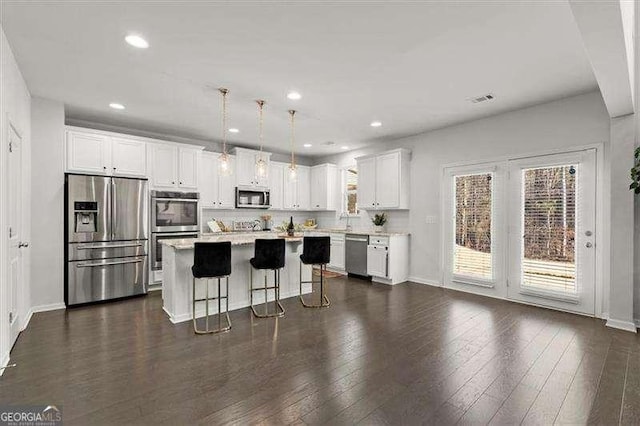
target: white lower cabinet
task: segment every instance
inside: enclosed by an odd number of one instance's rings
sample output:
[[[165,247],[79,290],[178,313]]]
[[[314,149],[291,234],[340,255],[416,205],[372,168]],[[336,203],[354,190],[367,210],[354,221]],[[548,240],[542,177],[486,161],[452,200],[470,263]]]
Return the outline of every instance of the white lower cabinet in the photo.
[[[345,234],[338,233],[340,234],[330,234],[330,239],[331,243],[330,248],[330,262],[328,266],[333,269],[340,270],[345,270]]]
[[[388,284],[396,284],[404,282],[409,279],[409,235],[388,235],[390,236],[369,235],[369,244],[367,248],[367,273],[372,276],[372,281]]]

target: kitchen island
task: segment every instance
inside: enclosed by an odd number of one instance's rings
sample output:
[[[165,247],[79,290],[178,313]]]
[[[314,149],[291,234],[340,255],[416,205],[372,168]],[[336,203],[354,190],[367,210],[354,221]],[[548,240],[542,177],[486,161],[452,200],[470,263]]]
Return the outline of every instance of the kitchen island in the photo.
[[[177,239],[163,241],[162,257],[163,279],[162,286],[163,308],[172,323],[178,323],[192,319],[192,268],[195,242],[232,242],[232,271],[229,277],[229,311],[250,306],[250,266],[249,261],[254,255],[255,240],[261,238],[285,238],[285,266],[280,273],[280,299],[299,296],[299,257],[302,252],[302,235],[286,237],[274,232],[255,232],[251,233],[226,233],[218,235],[207,234],[199,238]],[[255,288],[264,286],[264,271],[254,271],[252,284]],[[302,270],[303,281],[311,280],[311,266],[303,265]],[[196,288],[196,298],[204,297],[205,282],[198,282]],[[196,307],[196,317],[204,316],[205,302],[199,302]],[[254,304],[264,303],[264,292],[254,292]],[[210,280],[210,295],[217,293],[217,280]],[[211,302],[209,311],[211,315],[217,313],[217,303]],[[273,271],[267,271],[269,287],[273,285]],[[311,293],[311,284],[303,284],[303,293]],[[272,301],[274,297],[273,290],[269,290],[268,300]],[[222,290],[224,295],[224,280]],[[224,311],[224,300],[222,307]]]

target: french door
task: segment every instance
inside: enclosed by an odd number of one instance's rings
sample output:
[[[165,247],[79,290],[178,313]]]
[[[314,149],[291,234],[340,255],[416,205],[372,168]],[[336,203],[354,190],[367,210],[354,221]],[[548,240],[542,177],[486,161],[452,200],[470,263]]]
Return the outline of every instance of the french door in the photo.
[[[508,298],[591,315],[595,315],[595,266],[596,158],[595,149],[578,152],[529,158],[509,162],[509,203],[510,209]]]
[[[445,205],[444,258],[444,283],[446,287],[591,315],[595,315],[596,150],[585,150],[576,152],[535,157],[445,169],[444,201]]]

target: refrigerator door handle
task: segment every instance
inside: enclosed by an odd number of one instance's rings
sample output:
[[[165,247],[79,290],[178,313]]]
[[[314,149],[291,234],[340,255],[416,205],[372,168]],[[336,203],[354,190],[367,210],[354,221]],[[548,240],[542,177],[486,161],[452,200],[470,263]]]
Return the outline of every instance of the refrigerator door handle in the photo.
[[[102,249],[123,248],[138,247],[143,246],[143,243],[123,243],[125,244],[109,245],[79,245],[77,246],[77,250],[81,250]]]
[[[106,266],[126,264],[137,263],[143,262],[144,259],[138,258],[137,258],[132,260],[118,261],[105,262],[95,263],[80,263],[76,264],[77,268]]]
[[[116,184],[114,179],[111,179],[111,240],[115,239],[117,224],[117,219],[115,213],[117,209],[116,202]]]

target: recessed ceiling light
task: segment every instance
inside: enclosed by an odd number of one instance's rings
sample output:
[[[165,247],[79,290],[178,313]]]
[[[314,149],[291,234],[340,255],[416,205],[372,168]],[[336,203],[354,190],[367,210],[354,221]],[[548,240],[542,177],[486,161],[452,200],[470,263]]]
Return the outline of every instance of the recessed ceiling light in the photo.
[[[239,129],[235,128],[230,128],[227,130],[231,133],[239,133]]]
[[[119,103],[110,103],[109,106],[110,107],[113,109],[120,110],[124,110],[125,108],[125,106]]]
[[[301,94],[297,92],[293,91],[292,91],[287,94],[287,98],[291,100],[297,100],[301,99]]]
[[[382,122],[378,121],[374,121],[370,123],[370,126],[373,127],[380,127],[382,126]]]
[[[347,150],[350,148],[347,146],[342,146],[341,149],[343,150]]]
[[[311,145],[313,144],[307,143],[303,145],[305,148],[309,148],[313,146]]]
[[[145,39],[138,35],[132,34],[125,36],[125,41],[130,45],[135,47],[145,49],[149,47],[149,44]]]

